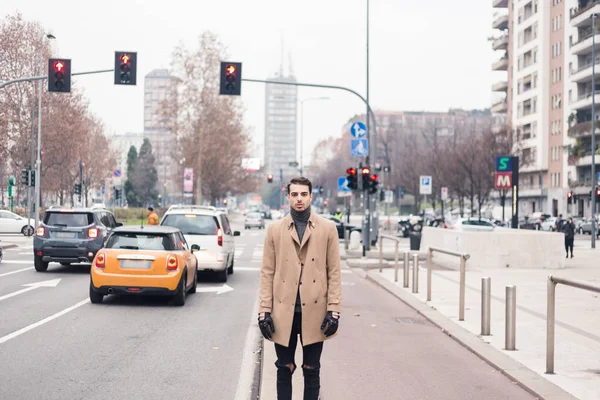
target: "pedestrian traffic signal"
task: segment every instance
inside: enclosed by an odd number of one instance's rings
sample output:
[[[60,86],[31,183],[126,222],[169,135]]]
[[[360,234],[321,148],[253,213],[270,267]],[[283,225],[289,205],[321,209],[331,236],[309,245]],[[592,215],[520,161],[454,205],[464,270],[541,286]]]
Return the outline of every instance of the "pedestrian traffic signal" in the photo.
[[[568,204],[572,204],[573,202],[573,192],[571,191],[569,191],[567,195]]]
[[[115,52],[114,75],[114,84],[119,85],[136,85],[137,63],[137,52],[120,52]]]
[[[27,169],[22,169],[21,178],[21,184],[24,185],[29,185],[29,170]]]
[[[220,85],[220,95],[241,95],[242,69],[242,63],[236,62],[221,62]]]
[[[71,86],[71,59],[49,59],[48,64],[48,74],[47,78],[48,82],[48,92],[70,92]]]
[[[385,199],[385,190],[381,189],[383,190],[380,190],[379,200],[382,201],[386,200]]]
[[[348,185],[347,185],[351,190],[355,190],[358,189],[357,172],[356,168],[351,167],[347,169],[347,179]]]
[[[371,175],[369,179],[369,194],[376,194],[378,190],[379,181],[378,179],[378,175],[374,174],[375,175]]]
[[[268,183],[272,183],[273,181],[273,176],[272,174],[268,174],[267,177],[267,179]]]
[[[81,195],[81,186],[83,185],[79,184],[75,184],[74,186],[74,190],[75,194],[80,195]]]
[[[370,169],[367,167],[363,167],[361,171],[362,175],[362,190],[365,191],[369,189],[370,187]]]

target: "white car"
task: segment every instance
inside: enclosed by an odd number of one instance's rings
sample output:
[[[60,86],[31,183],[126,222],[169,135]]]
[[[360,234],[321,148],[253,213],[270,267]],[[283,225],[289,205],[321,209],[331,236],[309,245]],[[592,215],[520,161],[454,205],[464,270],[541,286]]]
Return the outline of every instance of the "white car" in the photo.
[[[473,217],[474,218],[460,218],[450,225],[450,229],[454,229],[459,231],[472,232],[494,232],[492,231],[507,229],[494,224],[490,221],[486,219]]]
[[[541,229],[544,231],[553,231],[558,219],[555,217],[551,217],[546,219],[545,220],[541,225]]]
[[[193,253],[198,260],[197,271],[213,271],[217,273],[219,281],[226,282],[228,274],[232,274],[234,269],[234,257],[235,247],[234,236],[240,236],[240,231],[232,231],[226,214],[211,206],[178,205],[169,207],[159,225],[175,227],[181,230],[189,247],[195,244],[200,246],[200,250]]]
[[[21,233],[26,236],[33,234],[34,229],[32,225],[34,223],[34,219],[31,219],[29,224],[28,219],[6,210],[0,210],[0,233]]]

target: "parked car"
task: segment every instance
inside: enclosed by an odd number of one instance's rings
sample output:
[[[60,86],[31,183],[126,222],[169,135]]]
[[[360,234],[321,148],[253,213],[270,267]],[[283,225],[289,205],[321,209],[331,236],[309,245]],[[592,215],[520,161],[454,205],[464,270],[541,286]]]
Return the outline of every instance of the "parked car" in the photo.
[[[255,227],[259,229],[264,229],[265,227],[265,222],[262,213],[255,211],[254,212],[250,212],[245,215],[245,219],[244,223],[245,229],[249,229],[253,227]]]
[[[495,224],[491,221],[483,218],[479,219],[480,218],[459,218],[450,225],[450,229],[453,229],[458,231],[473,232],[493,232],[493,231],[506,229]]]
[[[197,262],[194,252],[200,250],[199,245],[192,245],[190,250],[184,237],[179,229],[163,226],[128,226],[114,229],[107,241],[106,246],[97,253],[93,261],[91,269],[89,293],[90,301],[95,304],[101,303],[105,296],[114,294],[121,295],[153,295],[172,296],[174,305],[181,306],[185,305],[187,293],[195,293],[197,288]]]
[[[541,224],[541,230],[546,231],[555,231],[555,226],[558,220],[556,217],[549,217],[551,218],[546,218]]]
[[[211,271],[217,273],[217,279],[222,282],[226,282],[228,274],[234,273],[234,256],[235,246],[234,237],[240,235],[240,231],[232,231],[227,215],[210,206],[182,205],[170,206],[163,216],[160,225],[173,227],[179,229],[183,234],[186,241],[189,245],[198,245],[201,249],[194,253],[198,261],[197,266],[198,271]]]
[[[592,220],[593,219],[589,218],[584,220],[579,227],[578,233],[582,234],[591,234],[592,222]],[[597,236],[599,232],[600,234],[600,223],[598,223],[598,219],[595,219],[597,224],[595,229]]]
[[[32,223],[34,223],[34,220],[27,221],[28,219],[6,210],[0,210],[0,233],[9,233],[21,233],[26,236],[32,235],[34,230]]]
[[[41,272],[46,271],[50,262],[58,262],[65,266],[74,263],[91,263],[97,253],[104,245],[112,230],[123,224],[116,222],[113,213],[108,210],[100,208],[81,208],[77,209],[65,208],[53,208],[46,210],[34,237],[33,241],[34,263],[36,271]]]

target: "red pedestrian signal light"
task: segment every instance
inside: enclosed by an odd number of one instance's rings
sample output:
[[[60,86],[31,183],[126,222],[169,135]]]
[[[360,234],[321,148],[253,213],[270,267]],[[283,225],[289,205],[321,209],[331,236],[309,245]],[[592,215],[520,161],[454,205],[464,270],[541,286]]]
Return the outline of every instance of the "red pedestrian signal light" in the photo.
[[[273,181],[273,176],[272,174],[268,174],[267,177],[267,179],[268,183],[272,183]]]
[[[221,62],[220,87],[220,95],[241,95],[242,67],[242,63],[230,62]]]
[[[71,60],[67,59],[49,59],[48,64],[48,92],[70,92],[71,84]]]
[[[137,65],[137,52],[122,52],[115,52],[114,75],[114,84],[123,85],[136,85]]]

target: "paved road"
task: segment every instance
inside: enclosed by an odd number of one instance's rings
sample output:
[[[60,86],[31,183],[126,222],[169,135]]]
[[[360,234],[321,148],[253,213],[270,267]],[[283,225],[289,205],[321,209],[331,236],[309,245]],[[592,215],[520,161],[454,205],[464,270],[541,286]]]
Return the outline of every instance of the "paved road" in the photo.
[[[100,306],[88,303],[89,267],[64,267],[52,263],[47,273],[38,273],[32,268],[32,248],[7,249],[0,267],[0,399],[98,399],[113,398],[150,399],[179,398],[234,399],[242,367],[242,361],[248,330],[258,328],[250,323],[257,295],[259,266],[264,232],[244,231],[236,240],[236,270],[226,283],[235,290],[220,294],[200,291],[222,286],[209,276],[201,276],[197,294],[190,295],[185,307],[171,307],[164,299],[135,299],[108,297]],[[28,289],[24,284],[60,279],[56,287],[43,287]],[[251,362],[243,368],[253,368],[255,364]],[[6,296],[22,290],[11,298]],[[9,238],[4,236],[1,241],[8,242]],[[234,229],[241,229],[234,222]]]

